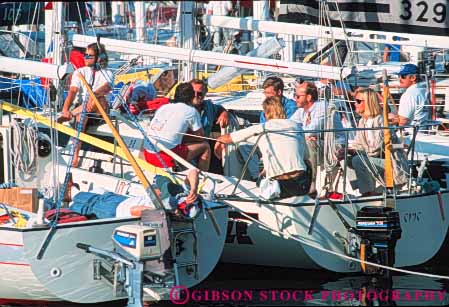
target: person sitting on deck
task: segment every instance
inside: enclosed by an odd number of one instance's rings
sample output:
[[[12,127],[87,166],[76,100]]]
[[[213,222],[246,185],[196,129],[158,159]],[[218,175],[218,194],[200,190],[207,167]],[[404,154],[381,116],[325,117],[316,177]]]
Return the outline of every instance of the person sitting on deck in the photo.
[[[157,95],[156,89],[150,81],[137,80],[132,82],[125,94],[125,101],[127,102],[129,110],[133,115],[138,115],[142,113],[146,115],[150,115],[154,112],[161,106],[170,102],[169,97],[156,97]],[[121,108],[125,113],[124,107]]]
[[[311,82],[303,82],[297,84],[295,97],[297,105],[299,109],[292,115],[291,119],[302,124],[304,131],[313,131],[305,135],[305,137],[312,169],[312,180],[311,189],[308,193],[312,195],[316,194],[316,187],[317,169],[318,165],[323,165],[324,157],[324,134],[317,131],[325,129],[326,109],[326,103],[318,100],[318,88]],[[336,114],[333,119],[333,129],[343,129],[343,127],[340,116]],[[337,144],[341,145],[345,144],[345,137],[343,132],[336,132],[335,135]],[[341,146],[337,149],[341,151]]]
[[[198,158],[198,168],[206,172],[209,168],[211,151],[209,144],[200,137],[204,137],[204,129],[202,128],[200,116],[196,109],[192,105],[194,97],[194,91],[191,83],[181,83],[177,88],[174,97],[174,103],[166,104],[160,107],[156,112],[150,123],[148,134],[149,139],[151,143],[145,142],[144,147],[144,154],[147,162],[158,167],[172,167],[175,165],[172,157],[168,154],[156,147],[156,142],[161,144],[189,162]],[[194,136],[184,136],[185,132]]]
[[[350,154],[354,155],[351,160],[350,166],[354,169],[356,180],[351,183],[354,188],[358,188],[362,196],[368,196],[377,195],[375,191],[376,181],[383,182],[383,175],[385,168],[384,133],[383,129],[375,130],[357,130],[355,138],[349,151]],[[373,89],[367,88],[357,90],[355,97],[356,103],[356,111],[361,117],[358,123],[358,128],[375,128],[384,126],[382,112],[377,93]],[[408,168],[405,154],[402,149],[392,149],[393,171],[396,184],[402,184],[408,181],[407,174]],[[397,142],[394,132],[392,134],[392,142]]]
[[[429,97],[425,83],[426,82],[420,82],[417,65],[412,64],[404,64],[401,68],[398,74],[401,88],[405,88],[406,90],[401,96],[397,115],[389,114],[389,119],[392,123],[400,126],[413,125],[422,126],[429,118],[429,109],[428,111]]]
[[[283,81],[280,77],[272,76],[267,78],[264,82],[262,86],[264,93],[265,98],[274,97],[278,97],[281,102],[284,114],[284,118],[289,118],[296,112],[297,108],[295,101],[286,97],[283,95],[284,85]],[[253,144],[249,142],[247,143],[243,143],[238,146],[238,149],[244,161],[249,159],[248,166],[248,172],[250,176],[251,180],[256,181],[259,176],[259,160],[260,152],[258,151],[252,156],[250,158],[250,154]],[[259,120],[261,124],[265,123],[266,119],[265,114],[263,111],[260,114],[260,118]]]
[[[233,132],[219,137],[216,141],[226,144],[237,143],[248,139],[260,134],[263,134],[258,143],[258,147],[262,154],[264,168],[263,173],[268,180],[277,180],[280,188],[280,198],[306,194],[308,192],[310,183],[307,174],[307,167],[304,160],[306,157],[306,147],[302,129],[300,124],[291,120],[285,118],[285,112],[279,97],[267,97],[263,103],[263,108],[267,121],[263,123],[244,129]]]
[[[215,104],[210,100],[205,98],[208,91],[207,84],[202,79],[194,79],[189,82],[192,84],[195,94],[195,98],[193,100],[193,105],[197,110],[200,113],[202,126],[206,137],[211,137],[214,127],[224,128],[228,126],[229,122],[229,114],[223,106]],[[221,159],[221,154],[218,159],[211,155],[211,168],[217,172],[222,173],[222,168],[219,159]],[[223,145],[214,141],[209,141],[210,148],[214,148],[214,152],[220,153],[220,149],[216,148]]]
[[[155,206],[147,195],[129,197],[111,192],[100,190],[96,191],[100,193],[90,192],[80,192],[75,183],[71,188],[70,210],[85,216],[94,216],[100,219],[104,218],[121,217],[140,216],[142,211],[146,209],[155,209]],[[183,184],[174,184],[168,177],[157,175],[154,179],[154,183],[153,187],[155,191],[160,197],[164,208],[175,214],[194,218],[198,212],[199,197],[198,193],[199,173],[199,169],[190,169],[185,179]]]
[[[108,110],[108,95],[112,90],[111,85],[114,79],[112,71],[106,69],[108,61],[108,57],[104,45],[97,43],[91,43],[87,48],[84,57],[86,66],[79,68],[73,73],[70,88],[62,109],[62,115],[56,120],[60,123],[70,120],[75,117],[77,123],[80,122],[84,103],[88,103],[85,108],[87,114],[94,112],[100,114],[100,113],[94,101],[90,96],[86,87],[79,76],[83,76],[104,110]],[[75,149],[72,162],[72,166],[77,167],[79,158],[79,151],[81,147],[81,142],[80,141]],[[83,122],[81,131],[84,132],[87,124],[86,118]],[[75,105],[74,109],[70,111],[71,105]]]

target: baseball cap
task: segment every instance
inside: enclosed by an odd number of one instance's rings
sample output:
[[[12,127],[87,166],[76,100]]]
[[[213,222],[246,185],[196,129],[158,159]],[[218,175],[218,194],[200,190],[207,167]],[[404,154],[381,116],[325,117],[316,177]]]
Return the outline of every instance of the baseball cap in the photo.
[[[402,66],[401,67],[401,68],[397,75],[406,75],[417,74],[418,72],[418,67],[416,65],[412,64],[406,64]]]

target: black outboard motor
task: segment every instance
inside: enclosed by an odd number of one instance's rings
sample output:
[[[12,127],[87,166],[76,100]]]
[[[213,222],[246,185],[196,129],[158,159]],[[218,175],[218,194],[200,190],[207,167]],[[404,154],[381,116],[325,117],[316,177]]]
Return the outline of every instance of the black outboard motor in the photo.
[[[391,208],[387,207],[366,206],[359,210],[356,217],[356,233],[361,237],[360,252],[360,259],[387,266],[393,266],[395,262],[395,249],[396,243],[401,237],[402,229],[401,231],[399,213]],[[368,274],[378,274],[387,277],[390,271],[367,265],[362,264],[363,271]]]

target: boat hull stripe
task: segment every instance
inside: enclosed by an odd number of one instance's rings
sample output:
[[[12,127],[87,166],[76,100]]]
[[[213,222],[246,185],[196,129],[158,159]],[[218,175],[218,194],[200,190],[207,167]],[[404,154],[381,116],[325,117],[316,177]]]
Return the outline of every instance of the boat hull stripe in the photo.
[[[30,264],[24,263],[7,262],[0,262],[0,265],[9,265],[24,266],[30,266]]]
[[[245,61],[235,60],[235,62],[245,64],[257,65],[262,66],[266,66],[280,68],[286,69],[289,67],[285,66],[269,64],[260,63],[250,62]]]
[[[18,247],[22,247],[25,245],[21,244],[5,243],[0,242],[0,246],[9,246]]]

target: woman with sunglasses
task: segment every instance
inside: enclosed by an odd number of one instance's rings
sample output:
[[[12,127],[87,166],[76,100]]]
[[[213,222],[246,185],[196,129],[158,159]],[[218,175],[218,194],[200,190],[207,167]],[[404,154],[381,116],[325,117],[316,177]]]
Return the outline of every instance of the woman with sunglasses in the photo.
[[[99,113],[94,101],[90,97],[86,88],[79,76],[82,75],[94,93],[104,110],[107,110],[108,106],[107,96],[111,91],[114,78],[112,71],[106,69],[107,65],[108,59],[104,45],[98,43],[88,44],[84,58],[86,66],[79,68],[73,73],[69,91],[64,103],[61,116],[57,119],[59,123],[71,120],[73,117],[79,124],[84,103],[87,103],[86,108],[86,113]],[[72,166],[77,167],[78,163],[78,156],[81,142],[78,142],[78,146],[75,150],[73,159]],[[82,124],[82,131],[85,131],[87,122],[85,119]]]
[[[379,195],[375,192],[376,184],[376,180],[383,183],[383,175],[385,167],[384,152],[384,140],[383,129],[378,129],[374,130],[357,130],[355,138],[349,153],[354,155],[351,161],[352,167],[355,172],[356,180],[351,182],[352,188],[358,188],[362,196],[368,196]],[[355,105],[356,111],[361,117],[358,123],[358,128],[375,128],[384,127],[383,123],[382,108],[379,102],[379,97],[373,89],[369,88],[361,88],[356,91],[355,98]],[[405,155],[398,152],[393,154],[393,160],[405,159]],[[402,178],[402,170],[396,168],[393,173],[397,175],[397,179]],[[394,161],[394,168],[398,167],[407,161],[400,161],[403,163],[397,163]],[[395,183],[401,183],[399,179]],[[396,139],[393,134],[394,142]],[[401,152],[401,149],[396,150]]]

